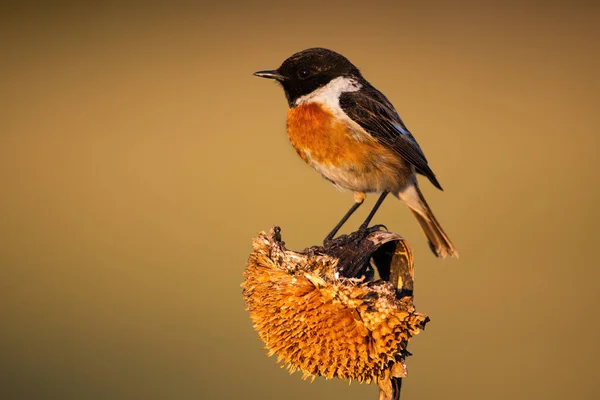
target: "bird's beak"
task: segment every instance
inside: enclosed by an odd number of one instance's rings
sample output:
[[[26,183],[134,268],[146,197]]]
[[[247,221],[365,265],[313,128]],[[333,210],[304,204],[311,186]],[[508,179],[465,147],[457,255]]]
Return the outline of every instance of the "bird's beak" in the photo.
[[[259,77],[271,79],[274,79],[281,82],[282,81],[286,80],[286,78],[280,74],[279,74],[277,70],[262,70],[264,71],[259,71],[254,73],[253,75]]]

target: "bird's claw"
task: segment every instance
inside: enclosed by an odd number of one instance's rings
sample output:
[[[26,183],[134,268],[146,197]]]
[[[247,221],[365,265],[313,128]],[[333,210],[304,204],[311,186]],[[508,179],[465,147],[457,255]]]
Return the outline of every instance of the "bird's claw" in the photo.
[[[334,241],[333,237],[326,237],[323,241],[323,247],[325,251],[325,252],[329,251],[334,243]]]
[[[388,231],[388,227],[383,224],[377,224],[367,229],[367,231],[370,235],[370,233],[382,230]]]
[[[374,232],[380,231],[382,228],[387,231],[387,227],[382,224],[378,224],[370,227],[364,226],[366,225],[361,225],[357,231],[357,235],[360,240],[359,241],[363,239],[370,234]]]
[[[379,231],[383,229],[387,231],[387,227],[385,225],[381,224],[377,224],[370,227],[369,227],[362,225],[359,228],[356,233],[356,240],[355,242],[357,246],[358,247],[363,240],[372,233],[375,232]]]

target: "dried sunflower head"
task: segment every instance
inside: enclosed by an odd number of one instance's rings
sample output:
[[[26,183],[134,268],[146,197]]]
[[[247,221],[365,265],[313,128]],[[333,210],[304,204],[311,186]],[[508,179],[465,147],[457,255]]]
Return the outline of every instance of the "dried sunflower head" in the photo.
[[[326,254],[317,250],[303,253],[286,250],[280,239],[278,229],[274,229],[268,234],[262,232],[254,239],[253,248],[244,275],[243,294],[255,328],[269,351],[269,356],[276,355],[291,373],[300,369],[304,378],[322,376],[328,379],[335,377],[369,383],[376,380],[383,391],[391,391],[391,379],[406,376],[405,358],[410,354],[406,349],[409,339],[423,329],[428,320],[426,315],[415,312],[412,299],[412,290],[406,295],[401,295],[402,285],[395,287],[390,281],[367,279],[367,267],[361,277],[343,277],[344,266],[339,262],[344,258]],[[412,289],[412,255],[405,245],[407,263],[404,274],[400,273],[400,281],[408,279]],[[398,241],[399,236],[385,232]]]

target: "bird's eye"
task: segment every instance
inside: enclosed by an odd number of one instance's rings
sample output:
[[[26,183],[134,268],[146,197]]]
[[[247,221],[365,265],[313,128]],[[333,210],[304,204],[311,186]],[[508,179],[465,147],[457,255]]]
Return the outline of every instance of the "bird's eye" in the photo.
[[[305,79],[309,77],[311,75],[311,71],[307,68],[300,68],[297,73],[299,78],[301,79]]]

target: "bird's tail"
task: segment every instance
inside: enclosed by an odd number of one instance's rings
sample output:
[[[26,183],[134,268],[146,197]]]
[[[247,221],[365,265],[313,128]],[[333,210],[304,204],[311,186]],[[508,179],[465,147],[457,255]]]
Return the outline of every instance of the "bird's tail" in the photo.
[[[440,225],[426,201],[418,186],[415,181],[415,183],[406,187],[403,191],[398,194],[398,197],[406,203],[416,218],[427,238],[431,249],[437,257],[444,258],[448,256],[459,258],[458,252]]]

